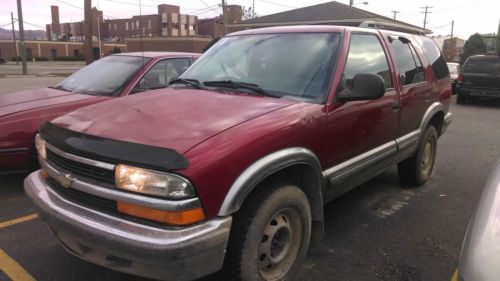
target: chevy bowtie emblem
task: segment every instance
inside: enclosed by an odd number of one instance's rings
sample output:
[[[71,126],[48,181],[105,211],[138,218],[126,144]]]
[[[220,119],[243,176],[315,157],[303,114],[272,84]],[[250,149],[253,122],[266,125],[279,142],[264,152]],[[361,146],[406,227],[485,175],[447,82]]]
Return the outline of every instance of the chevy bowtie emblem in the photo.
[[[69,174],[61,174],[57,175],[56,179],[63,187],[68,188],[71,186],[72,180]]]

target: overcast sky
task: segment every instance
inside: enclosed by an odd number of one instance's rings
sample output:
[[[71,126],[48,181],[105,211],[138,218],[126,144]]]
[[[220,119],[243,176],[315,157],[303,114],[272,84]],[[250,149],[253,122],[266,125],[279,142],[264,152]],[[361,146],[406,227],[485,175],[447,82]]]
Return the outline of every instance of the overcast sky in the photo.
[[[433,7],[427,19],[427,27],[433,30],[435,35],[449,35],[451,30],[451,20],[455,21],[455,34],[466,39],[470,35],[476,32],[483,33],[497,33],[500,16],[500,0],[494,0],[399,0],[369,0],[367,5],[362,4],[365,0],[356,0],[356,7],[386,16],[392,17],[392,10],[399,11],[397,19],[419,26],[423,26],[424,15],[421,8],[427,5]],[[25,25],[25,29],[45,29],[45,24],[50,23],[50,5],[58,5],[59,9],[61,22],[81,21],[83,17],[83,0],[22,0]],[[197,15],[201,18],[213,17],[220,14],[220,0],[142,0],[142,14],[148,14],[157,13],[156,5],[164,3],[179,5],[182,13]],[[106,18],[125,18],[140,14],[139,0],[92,0],[92,4],[102,10]],[[327,2],[323,0],[254,0],[256,13],[261,16],[306,6]],[[0,17],[0,27],[10,29],[10,11],[14,12],[14,17],[17,18],[17,11],[16,0],[1,0]],[[227,0],[227,4],[237,4],[245,6],[252,6],[252,0]],[[337,1],[348,4],[348,0]]]

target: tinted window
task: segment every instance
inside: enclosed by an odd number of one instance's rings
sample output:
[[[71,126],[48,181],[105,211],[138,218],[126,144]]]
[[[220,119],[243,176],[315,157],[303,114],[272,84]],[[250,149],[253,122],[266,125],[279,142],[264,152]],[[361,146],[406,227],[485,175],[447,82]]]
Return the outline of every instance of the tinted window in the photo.
[[[190,58],[181,58],[179,59],[166,59],[158,62],[146,72],[146,73],[141,79],[139,83],[134,87],[133,92],[135,93],[148,90],[162,88],[167,87],[169,82],[177,78],[189,67],[190,63]]]
[[[375,35],[361,34],[353,34],[351,38],[348,57],[344,71],[343,78],[347,87],[351,87],[352,80],[357,73],[374,73],[382,76],[385,82],[386,88],[390,88],[393,87],[391,76],[387,59],[384,51],[379,40]]]
[[[429,38],[419,36],[416,37],[417,41],[422,48],[423,51],[432,68],[435,75],[436,79],[440,80],[449,77],[449,71],[447,66],[446,61],[442,55],[439,47],[435,44],[433,40]]]
[[[415,84],[424,81],[425,79],[422,65],[418,57],[415,53],[415,51],[410,44],[397,39],[394,39],[391,44],[391,48],[392,48],[395,55],[395,58],[397,65],[399,71],[400,79],[404,85]]]
[[[477,58],[471,58],[465,63],[463,73],[476,73],[483,74],[500,75],[500,57],[479,57]]]
[[[202,82],[226,80],[255,84],[268,91],[278,95],[294,96],[323,101],[326,96],[329,87],[333,69],[337,56],[340,34],[336,33],[290,33],[286,34],[261,34],[238,36],[229,36],[221,39],[193,64],[181,77],[187,79],[196,79]]]
[[[109,56],[98,60],[83,68],[59,83],[56,87],[70,91],[80,93],[96,95],[113,95],[123,88],[142,66],[148,62],[148,58],[125,56]]]

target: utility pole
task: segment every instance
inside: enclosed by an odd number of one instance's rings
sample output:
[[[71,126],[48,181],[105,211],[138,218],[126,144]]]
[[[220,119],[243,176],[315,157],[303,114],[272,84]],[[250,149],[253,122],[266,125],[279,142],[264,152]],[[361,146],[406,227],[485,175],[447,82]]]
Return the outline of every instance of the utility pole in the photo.
[[[11,16],[12,30],[13,40],[15,53],[16,59],[16,63],[18,66],[19,62],[19,56],[17,48],[16,37],[15,33],[14,24],[13,12],[11,12]]]
[[[90,64],[92,61],[92,45],[93,41],[92,34],[92,27],[91,6],[91,0],[84,0],[84,30],[85,28],[84,34],[85,38],[84,45],[84,51],[86,59],[86,64]]]
[[[424,30],[426,28],[427,20],[427,16],[429,13],[433,13],[428,10],[434,8],[426,5],[425,7],[421,7],[421,9],[425,9],[425,11],[421,13],[424,13],[425,14],[424,18],[424,22],[423,26]]]
[[[224,35],[228,34],[227,33],[227,28],[226,11],[226,7],[225,0],[222,0],[222,13],[223,21],[224,31]]]
[[[398,11],[392,10],[394,11],[390,11],[393,13],[393,19],[396,20],[396,14],[401,13]]]
[[[23,18],[22,11],[22,5],[21,0],[17,0],[18,15],[18,19],[20,38],[21,51],[22,65],[22,74],[25,75],[27,74],[26,55],[26,50],[24,36]]]
[[[255,0],[253,0],[252,5],[252,18],[255,18],[256,15],[255,10]]]
[[[353,6],[354,4],[354,0],[350,0],[350,4],[348,5]]]
[[[499,23],[497,34],[496,47],[496,49],[497,55],[500,56],[500,20]]]
[[[454,20],[452,20],[451,25],[451,38],[453,38],[454,32]]]

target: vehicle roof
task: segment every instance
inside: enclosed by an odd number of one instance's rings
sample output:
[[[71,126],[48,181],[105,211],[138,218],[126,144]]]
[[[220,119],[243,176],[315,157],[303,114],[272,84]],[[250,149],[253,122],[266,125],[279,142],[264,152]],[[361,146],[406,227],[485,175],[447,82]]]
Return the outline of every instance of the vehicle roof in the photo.
[[[399,31],[381,28],[371,28],[351,26],[333,25],[296,25],[292,26],[281,26],[262,28],[245,30],[232,33],[228,34],[228,36],[235,36],[257,34],[287,33],[295,33],[326,32],[343,32],[346,30],[362,32],[378,32],[385,33],[406,35],[417,36],[421,36],[421,35]]]
[[[487,59],[496,59],[500,58],[500,56],[496,55],[488,54],[475,54],[477,55],[473,55],[469,56],[469,59],[478,59],[482,58]]]
[[[130,52],[114,54],[116,56],[135,56],[151,58],[159,58],[157,57],[165,58],[186,57],[198,57],[202,55],[198,53],[180,52],[165,52],[147,51],[145,52]]]

